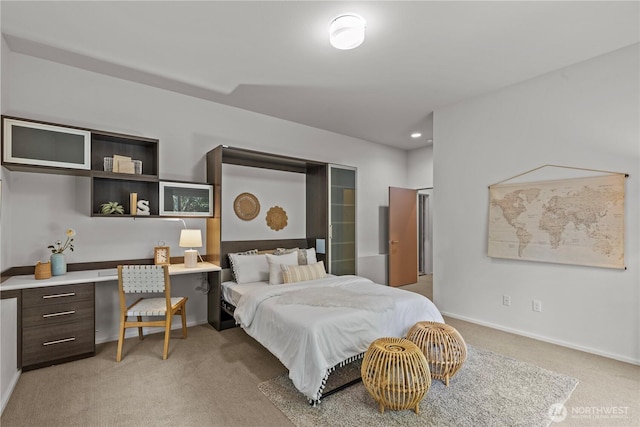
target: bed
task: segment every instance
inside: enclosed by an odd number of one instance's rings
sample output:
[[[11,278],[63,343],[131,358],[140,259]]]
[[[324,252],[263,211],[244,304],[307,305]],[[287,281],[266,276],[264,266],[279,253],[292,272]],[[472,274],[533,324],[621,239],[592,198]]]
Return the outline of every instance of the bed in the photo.
[[[380,337],[403,337],[417,321],[433,321],[444,322],[440,312],[428,298],[413,292],[377,284],[363,277],[350,275],[343,276],[323,275],[325,277],[283,284],[269,284],[269,280],[244,280],[223,282],[221,288],[223,309],[233,314],[235,321],[251,336],[278,358],[289,371],[289,376],[296,388],[314,405],[320,402],[326,381],[330,373],[338,367],[361,358],[371,342]],[[295,269],[304,270],[303,266],[292,266],[283,270]]]

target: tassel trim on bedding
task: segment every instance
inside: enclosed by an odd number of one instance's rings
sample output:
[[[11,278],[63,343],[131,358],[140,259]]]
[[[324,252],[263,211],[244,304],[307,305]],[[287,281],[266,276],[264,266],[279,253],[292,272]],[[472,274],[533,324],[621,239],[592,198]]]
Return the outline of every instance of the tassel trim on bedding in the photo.
[[[316,399],[309,399],[310,404],[315,407],[321,403],[322,392],[323,392],[330,374],[338,368],[343,367],[353,362],[358,360],[363,359],[365,352],[364,352],[348,358],[334,366],[328,369],[327,370],[323,378],[317,394],[318,398]]]

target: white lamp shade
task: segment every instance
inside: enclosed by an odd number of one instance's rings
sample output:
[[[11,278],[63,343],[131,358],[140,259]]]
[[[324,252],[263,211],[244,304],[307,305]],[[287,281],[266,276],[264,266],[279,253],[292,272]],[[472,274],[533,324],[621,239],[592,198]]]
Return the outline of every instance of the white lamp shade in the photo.
[[[338,17],[333,20],[330,25],[329,30],[330,41],[331,45],[340,50],[346,50],[355,48],[364,42],[366,22],[362,17],[354,14],[346,14]]]
[[[202,237],[200,229],[182,229],[181,232],[179,244],[180,247],[186,247],[191,248],[198,247],[202,247]]]

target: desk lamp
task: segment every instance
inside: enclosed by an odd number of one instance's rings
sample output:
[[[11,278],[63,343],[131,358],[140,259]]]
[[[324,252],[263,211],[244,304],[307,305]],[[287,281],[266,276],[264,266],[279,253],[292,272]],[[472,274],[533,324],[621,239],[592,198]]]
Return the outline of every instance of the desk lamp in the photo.
[[[202,237],[200,229],[183,229],[180,236],[179,245],[180,247],[191,248],[184,251],[184,263],[186,268],[192,268],[196,267],[197,263],[198,251],[192,248],[197,248],[202,247]]]

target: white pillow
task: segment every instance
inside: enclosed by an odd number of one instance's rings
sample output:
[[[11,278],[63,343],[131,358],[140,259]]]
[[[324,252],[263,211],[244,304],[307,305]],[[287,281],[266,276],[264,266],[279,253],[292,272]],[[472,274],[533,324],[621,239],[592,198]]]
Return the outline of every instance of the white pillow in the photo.
[[[296,251],[287,254],[279,255],[266,254],[267,259],[269,266],[269,284],[272,285],[283,284],[283,277],[282,272],[281,265],[298,265],[298,252]]]
[[[252,282],[265,281],[269,281],[269,266],[265,254],[257,254],[255,255],[234,255],[233,258],[234,259],[233,264],[236,275],[236,282],[239,284]]]
[[[306,264],[309,265],[317,263],[316,251],[315,248],[305,249],[306,253]]]
[[[248,250],[248,251],[233,253],[228,253],[228,256],[231,269],[234,280],[236,280],[236,268],[234,262],[236,258],[236,256],[241,255],[253,255],[258,254],[258,250],[257,249]]]

